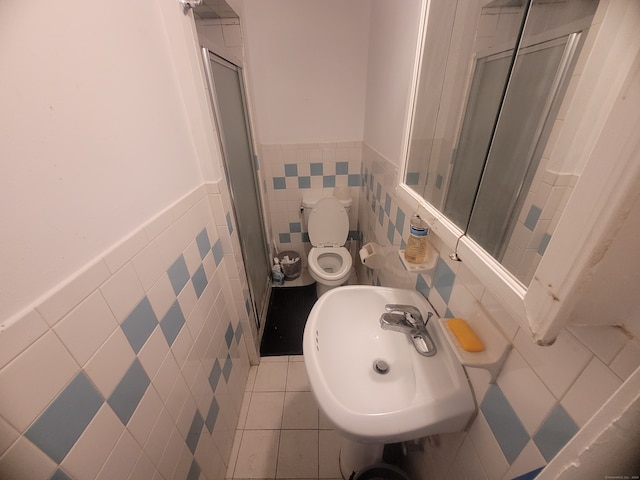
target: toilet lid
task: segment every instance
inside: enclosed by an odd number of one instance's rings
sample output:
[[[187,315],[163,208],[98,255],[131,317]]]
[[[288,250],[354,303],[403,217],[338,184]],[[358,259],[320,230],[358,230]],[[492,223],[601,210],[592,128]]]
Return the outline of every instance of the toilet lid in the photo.
[[[340,246],[344,245],[348,236],[349,228],[349,220],[348,215],[343,205],[334,197],[324,197],[318,201],[310,213],[308,223],[308,232],[311,243],[314,247],[333,246]]]

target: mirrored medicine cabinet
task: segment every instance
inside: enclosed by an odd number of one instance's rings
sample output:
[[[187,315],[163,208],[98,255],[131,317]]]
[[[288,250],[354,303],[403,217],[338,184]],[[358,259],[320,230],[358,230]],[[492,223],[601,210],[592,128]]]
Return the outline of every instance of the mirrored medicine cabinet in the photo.
[[[503,302],[540,343],[552,343],[563,322],[563,315],[577,297],[584,262],[588,264],[593,245],[575,250],[579,243],[604,241],[593,232],[593,218],[575,225],[572,215],[590,216],[602,210],[605,219],[619,215],[612,197],[624,197],[629,191],[616,191],[611,185],[622,182],[625,175],[599,156],[598,145],[607,144],[606,123],[626,123],[619,97],[633,68],[634,54],[619,31],[638,29],[639,19],[613,18],[614,2],[599,6],[597,0],[517,0],[469,1],[425,0],[423,6],[422,41],[417,55],[412,115],[408,122],[404,164],[400,174],[398,195],[413,203],[455,257],[463,261]],[[613,40],[604,36],[617,27]],[[588,193],[598,190],[597,198]]]

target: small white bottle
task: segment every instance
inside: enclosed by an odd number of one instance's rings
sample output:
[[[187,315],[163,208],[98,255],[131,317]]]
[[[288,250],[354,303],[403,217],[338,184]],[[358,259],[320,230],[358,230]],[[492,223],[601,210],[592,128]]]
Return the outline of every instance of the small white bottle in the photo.
[[[406,260],[411,263],[418,264],[425,263],[427,259],[427,236],[429,233],[428,225],[415,213],[410,220],[410,233],[404,255]]]
[[[274,259],[274,264],[272,268],[272,279],[274,284],[277,285],[283,285],[284,283],[284,274],[278,258],[276,256]]]

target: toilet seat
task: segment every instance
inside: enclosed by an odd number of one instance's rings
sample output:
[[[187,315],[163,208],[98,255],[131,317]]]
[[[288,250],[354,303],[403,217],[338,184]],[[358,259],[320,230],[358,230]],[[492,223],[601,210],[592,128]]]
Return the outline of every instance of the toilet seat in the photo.
[[[308,225],[309,238],[313,246],[310,251],[308,257],[309,272],[316,281],[327,286],[336,286],[344,284],[351,273],[352,259],[350,252],[343,246],[347,240],[349,228],[349,220],[347,212],[341,202],[334,197],[322,197],[315,205],[309,216]],[[332,265],[329,270],[327,265]]]
[[[329,286],[335,286],[343,284],[349,276],[352,264],[352,260],[351,255],[345,247],[314,247],[309,251],[308,260],[309,270],[312,277],[319,282]],[[340,267],[336,270],[330,272],[323,269],[321,265],[323,262],[322,256],[332,256],[340,258]]]

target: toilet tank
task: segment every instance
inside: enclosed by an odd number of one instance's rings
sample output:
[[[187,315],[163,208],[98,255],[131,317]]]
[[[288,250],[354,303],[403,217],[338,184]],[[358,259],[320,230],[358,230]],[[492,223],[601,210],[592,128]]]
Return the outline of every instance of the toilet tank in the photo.
[[[328,196],[332,196],[321,193],[304,193],[302,200],[302,208],[303,208],[305,224],[308,224],[309,215],[311,211],[317,202],[322,198]],[[339,200],[346,210],[347,214],[349,214],[351,207],[353,202],[351,197],[340,199]]]

